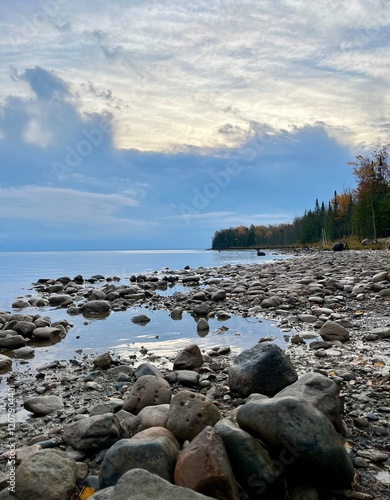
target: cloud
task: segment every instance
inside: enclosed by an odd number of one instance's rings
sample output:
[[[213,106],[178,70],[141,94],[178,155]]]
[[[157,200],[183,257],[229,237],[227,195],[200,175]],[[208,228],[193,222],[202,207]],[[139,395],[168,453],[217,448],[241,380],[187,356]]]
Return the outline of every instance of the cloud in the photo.
[[[137,200],[121,194],[110,194],[83,192],[70,189],[34,186],[23,186],[16,188],[0,189],[0,211],[3,219],[19,219],[27,221],[58,222],[81,225],[86,223],[94,225],[104,225],[112,222],[115,217],[125,222],[126,216],[120,216],[122,212],[139,204]],[[138,223],[143,224],[144,220]]]

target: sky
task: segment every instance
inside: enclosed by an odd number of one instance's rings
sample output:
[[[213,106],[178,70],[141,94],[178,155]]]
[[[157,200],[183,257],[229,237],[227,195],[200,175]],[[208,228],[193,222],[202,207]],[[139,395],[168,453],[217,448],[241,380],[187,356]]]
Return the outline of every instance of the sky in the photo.
[[[287,223],[314,207],[316,200],[328,202],[335,190],[340,193],[355,186],[350,160],[390,141],[390,11],[386,0],[207,0],[1,0],[0,13],[0,251],[209,248],[215,231],[228,227]]]

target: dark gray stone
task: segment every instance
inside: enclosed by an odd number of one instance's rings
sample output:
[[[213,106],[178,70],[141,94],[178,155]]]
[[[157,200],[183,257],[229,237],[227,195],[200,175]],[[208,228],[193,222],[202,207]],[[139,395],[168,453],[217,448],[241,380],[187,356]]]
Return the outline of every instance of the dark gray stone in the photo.
[[[115,485],[124,473],[134,468],[142,468],[165,479],[170,482],[173,482],[173,474],[178,452],[177,448],[169,438],[163,436],[152,438],[138,438],[122,439],[116,442],[105,454],[100,470],[99,479],[101,488]]]
[[[323,413],[307,402],[293,397],[288,396],[277,398],[257,400],[245,404],[237,410],[237,421],[240,427],[261,440],[269,449],[272,455],[277,456],[288,472],[296,479],[303,478],[314,485],[334,489],[350,488],[353,480],[354,472],[353,464],[344,447],[338,434],[330,421]]]
[[[229,377],[229,386],[232,392],[238,394],[242,397],[246,397],[253,393],[260,393],[271,397],[284,388],[297,380],[297,374],[290,360],[276,344],[265,343],[261,343],[248,350],[246,350],[237,356],[234,364],[228,369]]]

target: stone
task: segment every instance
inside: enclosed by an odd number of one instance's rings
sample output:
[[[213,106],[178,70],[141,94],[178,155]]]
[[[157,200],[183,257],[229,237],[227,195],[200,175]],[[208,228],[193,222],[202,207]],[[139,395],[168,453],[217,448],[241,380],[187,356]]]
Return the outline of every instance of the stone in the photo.
[[[60,328],[47,326],[45,327],[38,327],[33,330],[33,335],[35,339],[40,340],[50,340],[52,337],[56,335],[60,335],[62,331]]]
[[[276,398],[257,400],[245,404],[238,409],[237,420],[239,426],[259,439],[267,446],[271,454],[284,458],[287,472],[293,476],[297,481],[301,478],[312,485],[332,489],[350,488],[353,480],[354,472],[353,465],[335,429],[329,419],[320,411],[308,402],[289,396]]]
[[[33,348],[29,346],[24,346],[26,347],[23,347],[13,350],[13,356],[14,354],[15,358],[22,359],[29,358],[34,356],[35,352],[34,348]]]
[[[20,334],[25,337],[27,337],[31,335],[33,331],[37,326],[34,322],[30,321],[20,321],[13,325],[13,330],[14,330]]]
[[[275,398],[290,396],[304,400],[310,403],[328,417],[338,432],[343,432],[343,427],[341,419],[342,404],[340,398],[340,389],[339,385],[329,378],[321,374],[312,372],[313,373],[307,373],[298,378],[298,380],[275,395]]]
[[[30,303],[27,301],[22,299],[18,299],[12,303],[12,308],[17,309],[21,309],[25,308],[30,307]]]
[[[111,366],[112,360],[113,362],[111,355],[107,352],[97,357],[93,360],[93,365],[97,368],[107,369]]]
[[[137,439],[143,439],[148,438],[152,439],[158,437],[165,437],[171,440],[175,446],[178,451],[180,451],[181,447],[179,443],[175,437],[167,428],[163,427],[155,426],[157,427],[150,427],[139,432],[132,438]]]
[[[130,500],[147,500],[151,499],[166,500],[212,500],[211,497],[206,496],[190,489],[175,485],[155,474],[140,468],[135,468],[128,471],[122,475],[115,486],[106,488],[95,493],[90,498],[90,500]]]
[[[8,335],[4,337],[0,337],[0,348],[8,349],[16,348],[24,346],[26,342],[25,338],[21,335]]]
[[[210,330],[210,327],[208,321],[204,318],[202,317],[197,321],[196,328],[198,332],[205,332]]]
[[[214,427],[215,431],[223,440],[233,471],[238,482],[250,498],[272,499],[277,498],[284,498],[281,477],[283,466],[277,465],[264,445],[250,434],[240,428],[230,420],[226,418],[216,423]]]
[[[106,448],[111,445],[119,439],[122,431],[118,417],[112,413],[107,413],[102,415],[97,415],[82,419],[65,426],[63,433],[63,439],[65,443],[78,450],[93,450]]]
[[[24,459],[17,469],[15,479],[16,485],[15,489],[18,500],[62,500],[70,498],[75,489],[78,469],[75,461],[59,450],[45,449],[34,454]]]
[[[160,371],[157,367],[150,363],[146,362],[147,363],[142,363],[135,369],[134,374],[135,378],[137,379],[145,375],[153,375],[158,377],[162,377],[162,373]]]
[[[3,372],[10,370],[11,370],[12,366],[12,359],[7,356],[0,354],[0,371]]]
[[[163,436],[151,438],[138,438],[122,439],[118,441],[107,450],[100,468],[99,479],[100,487],[103,488],[114,485],[118,482],[119,478],[126,472],[134,468],[142,468],[165,479],[170,482],[173,482],[173,474],[178,451],[173,442],[168,437]]]
[[[187,386],[194,387],[198,387],[200,374],[192,370],[175,370],[168,374],[165,378],[170,384],[177,383]]]
[[[211,294],[211,300],[215,302],[223,301],[226,300],[226,295],[227,297],[226,291],[223,289],[221,289]]]
[[[207,426],[213,426],[220,418],[220,414],[218,409],[211,401],[201,394],[184,390],[177,393],[172,399],[170,406],[168,418],[167,427],[174,435],[181,444],[187,440],[191,440]]]
[[[105,300],[93,300],[87,302],[81,306],[81,313],[86,317],[100,317],[98,316],[104,317],[108,316],[110,312],[110,303]]]
[[[36,416],[43,416],[48,415],[53,412],[64,408],[64,403],[61,397],[52,395],[50,396],[38,396],[29,398],[24,401],[24,408],[28,411],[32,412]]]
[[[125,399],[123,407],[124,410],[137,415],[144,407],[169,403],[171,401],[172,393],[171,388],[168,382],[162,378],[152,375],[144,375],[138,379],[130,391],[129,396]]]
[[[66,304],[68,305],[73,302],[72,298],[71,296],[66,294],[62,295],[60,295],[54,294],[56,295],[52,295],[48,298],[50,306],[61,306],[61,307]]]
[[[202,365],[203,361],[202,353],[197,345],[193,344],[193,345],[188,346],[181,351],[176,357],[173,363],[174,370],[192,370],[198,368]]]
[[[297,374],[290,360],[276,344],[266,343],[260,343],[250,349],[242,351],[237,357],[233,365],[229,367],[228,373],[229,377],[229,386],[231,391],[238,394],[242,397],[247,397],[252,393],[260,393],[271,397],[284,388],[297,380]]]
[[[188,446],[181,451],[178,457],[174,473],[174,481],[176,485],[186,487],[214,498],[219,498],[229,500],[234,500],[238,498],[238,488],[222,438],[219,436],[211,426],[207,426],[194,438]]]
[[[177,308],[177,307],[171,311],[170,316],[173,320],[180,320],[182,319],[183,311],[181,308]]]
[[[138,432],[140,425],[140,420],[137,416],[122,409],[118,411],[115,415],[120,425],[120,433],[121,437],[125,438],[129,438]]]
[[[142,430],[152,427],[166,427],[168,419],[169,409],[169,404],[163,404],[159,405],[153,406],[148,406],[144,408],[138,413],[138,417],[140,422],[139,429]]]
[[[151,321],[151,320],[147,315],[143,314],[139,315],[137,315],[132,317],[131,320],[133,323],[141,325],[145,325]]]
[[[326,321],[319,331],[319,333],[323,340],[328,341],[339,341],[344,342],[349,340],[350,336],[348,330],[334,321]]]

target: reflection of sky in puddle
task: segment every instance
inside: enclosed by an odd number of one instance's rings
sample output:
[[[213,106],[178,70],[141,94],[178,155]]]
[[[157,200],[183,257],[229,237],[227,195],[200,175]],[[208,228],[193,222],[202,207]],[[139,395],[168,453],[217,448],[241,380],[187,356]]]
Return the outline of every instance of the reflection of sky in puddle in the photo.
[[[161,310],[151,310],[145,307],[133,307],[126,311],[111,313],[106,319],[87,319],[82,316],[68,316],[65,311],[60,309],[40,310],[40,315],[48,314],[53,321],[65,318],[71,321],[74,325],[60,342],[50,346],[36,347],[34,358],[28,360],[28,364],[22,365],[15,359],[13,367],[20,371],[25,366],[29,368],[35,368],[54,360],[68,360],[79,356],[78,349],[87,354],[101,354],[108,350],[125,358],[131,355],[138,354],[142,346],[157,356],[172,356],[186,346],[195,343],[204,351],[216,346],[230,346],[233,351],[237,353],[256,344],[260,338],[272,335],[278,338],[274,341],[282,347],[286,345],[282,334],[273,322],[256,318],[245,318],[238,316],[233,316],[224,322],[213,318],[209,318],[210,332],[197,332],[195,319],[189,313],[183,313],[182,320],[172,320],[169,311]],[[130,318],[139,314],[147,314],[152,321],[143,326],[133,323]]]

